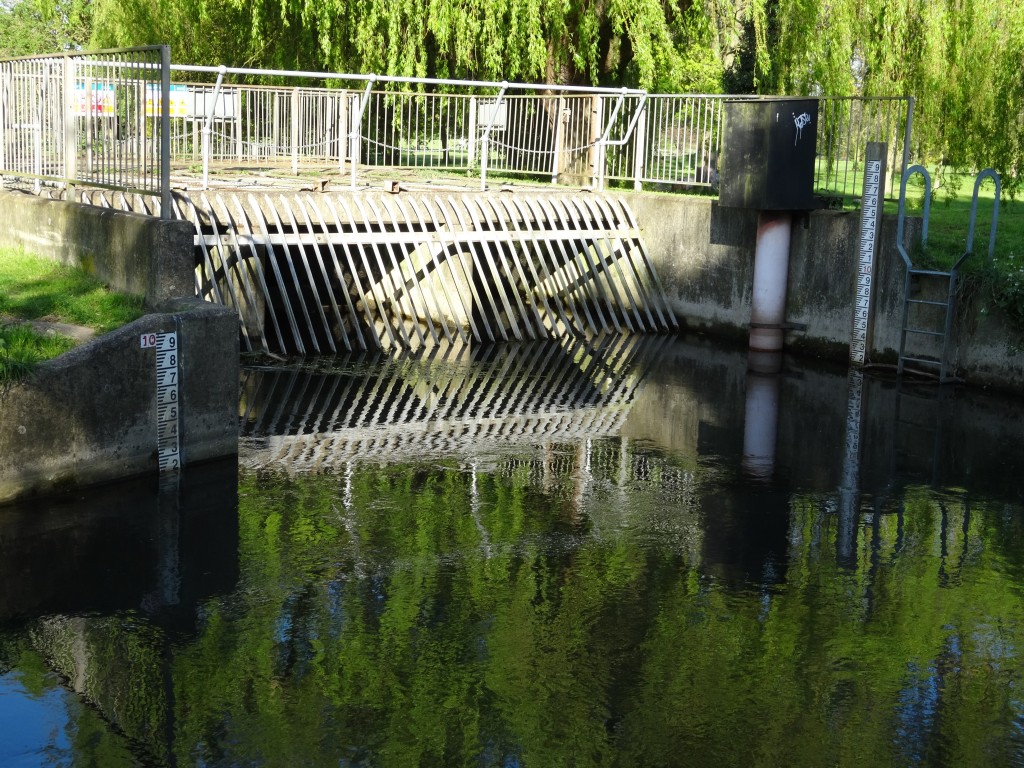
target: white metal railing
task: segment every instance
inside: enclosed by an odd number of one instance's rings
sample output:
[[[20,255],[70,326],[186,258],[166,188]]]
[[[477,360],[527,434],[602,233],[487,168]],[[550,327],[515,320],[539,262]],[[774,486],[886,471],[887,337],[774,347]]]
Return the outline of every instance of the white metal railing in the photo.
[[[614,148],[606,157],[606,179],[633,184],[636,190],[647,184],[669,189],[680,187],[715,187],[718,181],[718,162],[726,102],[751,97],[701,94],[649,94],[632,144]],[[909,159],[909,139],[913,108],[913,98],[817,97],[819,104],[815,190],[819,195],[835,198],[860,198],[865,149],[867,142],[886,142],[889,154],[888,168],[895,169],[889,176],[887,194],[894,198],[898,196],[898,180]],[[627,110],[640,108],[634,103]]]
[[[359,170],[377,166],[479,173],[481,188],[486,188],[488,172],[559,178],[570,167],[589,180],[604,177],[598,162],[601,147],[627,142],[638,121],[594,121],[595,107],[606,105],[614,116],[627,98],[644,100],[646,93],[640,90],[520,83],[206,67],[173,65],[174,72],[217,76],[215,85],[173,86],[172,103],[178,98],[183,114],[172,128],[176,157],[200,155],[205,180],[211,160],[290,162],[294,173],[307,162],[336,164],[340,173],[350,173],[353,187],[357,186]],[[224,84],[227,74],[244,77],[314,79],[348,87],[266,87]],[[197,109],[201,93],[205,112]]]
[[[487,186],[488,174],[528,178],[532,181],[603,189],[608,184],[669,189],[715,187],[725,101],[744,97],[698,94],[649,94],[639,90],[309,72],[170,65],[167,47],[163,46],[0,61],[0,176],[70,187],[81,184],[169,197],[170,162],[200,168],[207,187],[211,164],[284,165],[294,172],[326,164],[349,176],[353,188],[376,171],[406,168],[436,180],[458,174]],[[835,198],[858,198],[865,143],[884,140],[890,151],[888,195],[896,195],[895,181],[907,165],[913,102],[911,98],[820,98],[817,192]],[[229,78],[302,82],[292,86],[241,85],[225,82]],[[169,70],[181,78],[215,79],[215,83],[170,83]]]
[[[38,191],[44,183],[66,187],[72,195],[77,185],[115,189],[145,195],[160,196],[163,215],[169,215],[170,183],[169,109],[170,65],[168,46],[151,46],[85,53],[67,53],[0,61],[0,175],[5,181],[28,182]]]
[[[375,168],[415,169],[425,173],[479,175],[482,189],[490,173],[601,189],[609,183],[642,189],[645,185],[670,189],[716,186],[724,107],[728,100],[756,97],[698,94],[650,94],[636,90],[236,69],[176,66],[171,69],[187,74],[218,74],[217,85],[172,85],[172,97],[180,106],[171,127],[173,157],[203,164],[204,179],[211,162],[290,164],[293,173],[306,166],[330,164],[357,186],[359,175]],[[868,141],[884,141],[888,145],[895,179],[907,162],[913,99],[906,98],[821,97],[819,103],[817,192],[835,198],[859,198],[864,148]],[[224,84],[226,74],[244,76],[318,78],[338,87],[276,87]],[[210,146],[203,152],[204,130]],[[897,191],[890,178],[889,195]]]

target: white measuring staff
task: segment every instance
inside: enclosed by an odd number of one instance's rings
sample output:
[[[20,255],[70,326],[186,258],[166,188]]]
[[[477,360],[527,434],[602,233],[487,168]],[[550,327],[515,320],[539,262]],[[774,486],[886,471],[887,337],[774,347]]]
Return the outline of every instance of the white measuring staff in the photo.
[[[884,185],[886,144],[873,142],[867,145],[859,238],[857,281],[853,325],[850,349],[850,361],[857,365],[865,365],[871,337],[873,290],[875,279],[875,258],[878,248],[883,200],[882,195]]]
[[[159,468],[161,472],[178,470],[181,466],[180,440],[180,415],[181,407],[179,395],[180,371],[180,355],[177,332],[143,334],[140,338],[140,347],[145,348],[156,348],[157,438]]]

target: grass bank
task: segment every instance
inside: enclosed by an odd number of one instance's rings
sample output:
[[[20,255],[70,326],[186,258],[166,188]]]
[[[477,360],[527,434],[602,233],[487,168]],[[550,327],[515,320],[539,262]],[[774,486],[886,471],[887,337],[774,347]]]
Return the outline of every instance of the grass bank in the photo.
[[[143,315],[142,299],[111,292],[100,282],[79,268],[64,266],[20,250],[0,248],[0,383],[8,383],[29,374],[38,363],[57,356],[72,348],[76,342],[71,338],[56,332],[36,330],[23,321],[40,321],[85,326],[100,334],[117,328]]]
[[[996,221],[995,247],[989,259],[989,243],[995,203],[993,181],[985,180],[978,192],[972,253],[960,267],[962,289],[972,297],[978,312],[987,313],[992,306],[1001,309],[1016,330],[1024,333],[1024,202],[1003,197],[1000,201]],[[914,253],[915,264],[925,267],[948,269],[966,252],[974,193],[975,176],[950,175],[933,197],[930,209],[927,245]],[[922,213],[923,188],[919,174],[908,182],[908,207],[916,216]]]

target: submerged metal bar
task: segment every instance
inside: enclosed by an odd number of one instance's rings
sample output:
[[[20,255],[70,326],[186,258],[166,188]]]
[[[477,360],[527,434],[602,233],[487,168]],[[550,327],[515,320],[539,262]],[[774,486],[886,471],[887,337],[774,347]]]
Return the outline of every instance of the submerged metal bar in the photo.
[[[357,298],[362,304],[368,327],[372,328],[374,324],[372,317],[370,304],[359,278],[357,269],[354,263],[351,252],[346,248],[344,252],[352,284],[357,293]],[[339,233],[343,228],[339,214],[329,198],[325,198],[325,203],[334,218],[335,224]],[[363,342],[363,334],[359,327],[359,319],[353,307],[353,315],[359,339]],[[375,348],[380,349],[383,345],[378,335],[371,335]],[[364,344],[364,349],[370,348]]]
[[[288,297],[287,286],[282,275],[275,250],[269,239],[266,243],[268,251],[268,256],[281,296],[292,333],[292,339],[295,344],[296,350],[301,354],[305,354],[305,348],[296,321],[291,302]],[[251,211],[255,214],[256,220],[266,234],[269,231],[260,205],[252,194],[247,197]]]
[[[319,268],[324,281],[324,290],[330,303],[343,345],[347,350],[351,350],[351,345],[347,336],[343,331],[344,323],[338,303],[331,286],[331,277],[320,249],[318,245],[314,250]],[[313,231],[314,225],[303,199],[299,196],[296,201],[308,230]],[[328,334],[328,339],[331,344],[333,352],[335,348],[333,334]],[[333,245],[328,242],[328,246],[333,254]],[[327,325],[326,317],[324,319],[325,325]]]
[[[182,205],[195,227],[201,292],[210,300],[234,306],[242,317],[245,347],[301,353],[386,347],[417,348],[455,342],[524,341],[569,333],[595,335],[608,331],[659,332],[677,327],[627,204],[618,200],[519,195],[497,197],[419,195],[249,194],[245,207],[234,193],[203,193]],[[275,275],[270,285],[265,275],[268,269]]]
[[[588,330],[593,333],[599,332],[600,328],[606,325],[603,309],[590,289],[585,276],[577,269],[576,254],[571,255],[567,252],[566,243],[572,243],[577,235],[574,231],[571,236],[553,241],[561,257],[561,261],[549,244],[548,250],[552,258],[552,270],[549,277],[545,282],[555,285],[558,290],[554,295],[558,301],[562,300],[571,305],[571,312],[574,320],[581,323],[584,316],[589,325]],[[542,220],[537,214],[538,209],[543,212],[545,221],[549,223],[552,229],[560,228],[564,226],[559,212],[545,200],[541,199],[526,202],[537,220]],[[575,293],[582,293],[584,300],[579,303],[583,310],[582,315],[574,298]],[[589,306],[592,306],[601,323],[596,323]],[[583,291],[579,290],[580,285],[586,286]],[[540,290],[547,290],[542,283]]]
[[[473,255],[473,274],[469,276],[471,293],[477,305],[483,306],[476,284],[482,285],[492,313],[496,321],[500,319],[498,310],[487,280],[477,280],[477,269],[482,263],[482,259],[476,258],[478,251],[472,248],[468,251]],[[449,196],[447,202],[452,208],[454,219],[458,222],[464,237],[471,232],[476,236],[475,228],[467,224],[454,199]],[[486,309],[481,315],[484,327],[487,332],[487,338],[478,338],[477,341],[496,341],[497,338],[488,319],[488,313]],[[504,340],[508,340],[508,336],[503,327],[499,326],[499,330]],[[437,201],[440,209],[445,210],[443,203],[439,197]]]
[[[425,251],[426,257],[422,261],[422,270],[418,270],[415,263],[411,264],[414,275],[422,273],[421,285],[426,285],[431,294],[426,298],[443,312],[438,296],[433,287],[436,281],[448,307],[448,318],[438,318],[442,326],[446,339],[450,342],[454,341],[454,336],[458,335],[460,339],[465,340],[464,333],[458,321],[457,313],[450,297],[446,281],[442,280],[438,256],[442,250],[434,238],[430,238],[410,253],[410,260],[421,250]],[[412,204],[417,224],[426,232],[428,223],[416,205],[414,198]],[[400,197],[396,202],[406,220],[411,222],[412,218],[406,210]],[[449,327],[448,320],[451,320],[455,330],[454,335]]]
[[[336,276],[340,284],[353,329],[358,339],[360,348],[366,349],[366,344],[360,326],[360,321],[352,301],[352,297],[344,277],[342,268],[333,242],[328,239],[327,244]],[[326,231],[328,227],[325,217],[319,207],[313,202],[309,201],[319,220],[322,231]],[[344,333],[344,321],[339,318],[339,328],[342,333],[343,331],[346,347],[353,348],[346,332]]]
[[[615,253],[620,253],[619,258],[613,260],[623,282],[623,286],[634,306],[634,312],[641,327],[645,330],[656,331],[657,327],[650,309],[650,300],[645,294],[644,287],[638,270],[631,257],[631,251],[625,247],[624,238],[611,233],[621,231],[620,222],[606,199],[599,199],[587,204],[601,210],[606,219],[606,230],[611,251],[610,258],[614,258]],[[647,316],[648,324],[643,323],[643,314]],[[622,265],[624,261],[628,272],[628,277]]]
[[[232,240],[232,246],[242,285],[242,296],[236,296],[239,311],[244,315],[241,305],[242,297],[248,305],[251,317],[256,324],[261,341],[265,337],[264,321],[258,309],[258,301],[252,287],[246,277],[245,262],[241,245],[237,238],[238,226],[233,219],[223,200],[219,200]],[[243,321],[242,326],[242,335],[247,351],[254,351],[248,325]],[[224,260],[222,251],[222,259],[226,276],[230,270],[228,265]],[[250,246],[255,261],[257,259],[255,246]]]
[[[273,326],[278,343],[278,349],[284,350],[285,346],[281,329],[276,310],[276,303],[272,300],[266,279],[265,269],[255,243],[249,241],[248,246],[250,251],[255,273],[261,289],[267,313]],[[248,221],[241,201],[236,195],[232,195],[238,214],[237,220],[249,227]],[[262,340],[265,348],[267,343],[265,333]],[[237,244],[239,240],[236,232],[235,239]]]

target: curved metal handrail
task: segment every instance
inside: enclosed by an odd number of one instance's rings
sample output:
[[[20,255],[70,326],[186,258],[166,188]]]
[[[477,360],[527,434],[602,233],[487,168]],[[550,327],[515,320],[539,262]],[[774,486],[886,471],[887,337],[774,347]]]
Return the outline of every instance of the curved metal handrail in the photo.
[[[899,200],[897,234],[896,238],[898,250],[908,269],[913,269],[913,264],[904,246],[904,229],[906,188],[909,178],[916,173],[920,173],[925,179],[925,189],[921,245],[925,245],[927,241],[928,225],[930,214],[931,192],[931,176],[924,166],[916,164],[907,168],[902,175]]]
[[[981,185],[986,178],[992,178],[995,185],[994,205],[991,218],[988,253],[988,257],[991,261],[994,254],[996,230],[1001,190],[1001,182],[999,174],[993,168],[988,168],[981,171],[976,178],[973,195],[965,253],[954,264],[954,269],[960,266],[973,252],[973,243],[977,210],[979,192]]]

